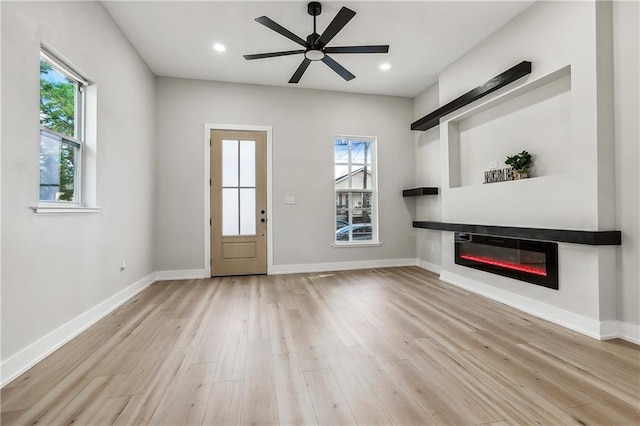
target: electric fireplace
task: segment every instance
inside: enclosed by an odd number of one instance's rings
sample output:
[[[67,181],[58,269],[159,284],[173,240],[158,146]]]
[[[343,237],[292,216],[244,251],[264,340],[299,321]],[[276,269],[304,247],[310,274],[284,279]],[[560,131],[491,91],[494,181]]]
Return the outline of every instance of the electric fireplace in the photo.
[[[455,263],[472,268],[512,278],[557,290],[558,286],[558,260],[557,243],[508,238],[462,233],[456,232],[454,236],[455,242]]]

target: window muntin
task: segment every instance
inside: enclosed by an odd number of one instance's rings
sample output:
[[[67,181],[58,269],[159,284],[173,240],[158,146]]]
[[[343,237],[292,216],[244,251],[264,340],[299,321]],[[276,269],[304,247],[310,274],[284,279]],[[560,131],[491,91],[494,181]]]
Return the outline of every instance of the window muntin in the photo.
[[[334,175],[336,232],[335,237],[336,244],[355,243],[376,243],[378,238],[376,215],[376,181],[375,158],[375,139],[366,137],[345,137],[339,136],[334,139]]]
[[[40,60],[40,180],[39,201],[46,203],[68,203],[81,204],[82,175],[81,171],[84,134],[84,97],[86,82],[77,77],[70,68],[42,50]]]

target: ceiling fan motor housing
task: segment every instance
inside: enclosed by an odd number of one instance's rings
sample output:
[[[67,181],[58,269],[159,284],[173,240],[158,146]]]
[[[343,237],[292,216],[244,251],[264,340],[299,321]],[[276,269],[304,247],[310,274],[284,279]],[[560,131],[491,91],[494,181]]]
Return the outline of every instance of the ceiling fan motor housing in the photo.
[[[314,32],[314,33],[308,35],[306,40],[308,44],[308,45],[312,46],[316,43],[317,39],[321,36],[319,34]]]

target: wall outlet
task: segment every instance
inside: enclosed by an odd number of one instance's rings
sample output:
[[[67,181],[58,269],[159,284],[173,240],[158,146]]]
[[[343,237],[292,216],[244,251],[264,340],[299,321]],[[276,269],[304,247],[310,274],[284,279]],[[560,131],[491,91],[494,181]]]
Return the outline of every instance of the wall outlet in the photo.
[[[121,260],[120,265],[120,269],[121,271],[125,270],[127,266],[126,261],[127,260]]]
[[[489,163],[489,169],[496,169],[497,167],[497,161],[494,161]]]

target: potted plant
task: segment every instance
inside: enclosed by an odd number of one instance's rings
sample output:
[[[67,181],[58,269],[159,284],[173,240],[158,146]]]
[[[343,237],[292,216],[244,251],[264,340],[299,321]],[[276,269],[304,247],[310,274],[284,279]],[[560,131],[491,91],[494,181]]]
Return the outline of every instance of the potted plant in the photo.
[[[533,156],[526,151],[521,151],[523,152],[510,156],[508,156],[505,162],[505,164],[512,167],[514,172],[514,180],[524,179],[528,177],[528,171],[531,166],[533,162]]]

